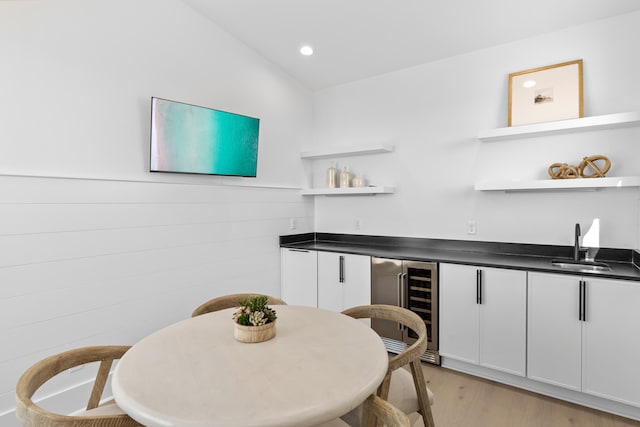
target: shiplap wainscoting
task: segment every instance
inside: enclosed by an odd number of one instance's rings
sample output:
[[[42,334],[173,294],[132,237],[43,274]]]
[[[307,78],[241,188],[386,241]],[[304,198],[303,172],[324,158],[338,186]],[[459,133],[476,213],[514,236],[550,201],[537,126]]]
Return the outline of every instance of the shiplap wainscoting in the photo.
[[[46,356],[79,346],[102,344],[132,344],[152,331],[189,316],[195,307],[205,300],[225,293],[255,291],[280,296],[280,270],[278,235],[289,233],[290,218],[296,218],[298,232],[313,231],[313,201],[299,196],[299,190],[121,181],[41,178],[2,176],[0,181],[0,330],[2,341],[0,348],[0,426],[16,426],[14,396],[16,380],[27,367]],[[63,375],[62,381],[41,393],[54,407],[68,412],[78,409],[69,402],[91,375],[86,368]]]

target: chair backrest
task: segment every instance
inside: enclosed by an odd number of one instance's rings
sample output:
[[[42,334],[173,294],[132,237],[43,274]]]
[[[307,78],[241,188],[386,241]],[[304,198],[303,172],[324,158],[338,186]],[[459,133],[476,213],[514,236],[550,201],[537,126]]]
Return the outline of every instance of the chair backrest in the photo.
[[[119,413],[107,415],[82,415],[74,416],[52,413],[42,408],[33,402],[32,398],[35,392],[46,382],[65,370],[82,365],[95,362],[100,362],[93,388],[86,407],[87,411],[98,408],[113,361],[121,358],[130,347],[126,346],[95,346],[75,349],[51,356],[38,362],[25,371],[18,381],[16,388],[16,416],[23,426],[28,427],[70,426],[77,427],[118,427],[139,426],[141,425],[124,413]]]
[[[376,417],[378,421],[387,426],[400,427],[408,427],[411,425],[410,420],[407,415],[387,401],[375,395],[371,395],[364,402],[363,407],[365,418],[363,425],[370,425],[369,422],[368,416],[372,415]]]
[[[389,367],[386,375],[378,389],[377,395],[385,400],[389,398],[392,372],[405,365],[410,365],[412,378],[414,383],[417,400],[416,410],[421,414],[425,427],[431,427],[435,425],[431,411],[429,394],[423,374],[420,359],[427,348],[428,340],[428,333],[424,321],[415,313],[405,308],[388,305],[370,305],[354,307],[343,311],[343,314],[356,318],[373,318],[386,320],[398,323],[413,330],[418,337],[414,343],[398,354],[389,356]],[[373,425],[381,425],[379,421]],[[400,370],[397,374],[404,374]]]
[[[195,309],[192,314],[192,318],[204,314],[228,308],[239,307],[238,301],[250,298],[254,296],[268,296],[267,305],[287,305],[284,301],[278,298],[266,295],[251,293],[238,293],[236,294],[225,295],[210,300],[204,303]]]
[[[403,351],[396,355],[390,356],[389,361],[389,371],[392,371],[409,363],[420,358],[427,349],[428,339],[427,331],[425,323],[418,315],[407,309],[400,307],[390,305],[378,304],[373,305],[359,306],[346,309],[342,313],[354,318],[373,318],[387,320],[398,323],[413,330],[418,336],[416,341]]]

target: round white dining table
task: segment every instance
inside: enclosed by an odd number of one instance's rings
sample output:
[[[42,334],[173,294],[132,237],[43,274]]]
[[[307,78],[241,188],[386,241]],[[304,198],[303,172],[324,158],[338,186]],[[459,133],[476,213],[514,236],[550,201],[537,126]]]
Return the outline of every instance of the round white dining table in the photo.
[[[151,334],[132,346],[119,362],[113,374],[112,391],[117,404],[134,419],[147,427],[262,427],[313,426],[338,417],[356,407],[375,391],[383,379],[388,367],[388,358],[385,346],[379,336],[363,322],[339,313],[310,307],[281,305],[271,307],[277,311],[276,336],[268,341],[257,343],[244,343],[234,340],[232,315],[235,309],[227,309],[183,320]]]

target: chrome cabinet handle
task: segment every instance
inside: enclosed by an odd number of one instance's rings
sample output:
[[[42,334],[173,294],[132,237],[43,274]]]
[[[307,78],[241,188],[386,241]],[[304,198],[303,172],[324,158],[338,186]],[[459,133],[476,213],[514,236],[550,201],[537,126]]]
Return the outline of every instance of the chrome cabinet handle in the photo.
[[[339,256],[339,281],[340,283],[344,283],[345,279],[344,260],[345,262],[344,256]]]
[[[409,309],[409,306],[408,308],[406,303],[405,286],[405,280],[407,277],[407,273],[402,273],[400,276],[401,289],[400,296],[401,298],[400,303],[401,303],[400,307]],[[399,328],[403,331],[408,328],[406,328],[404,324],[399,324]]]
[[[398,273],[397,276],[397,306],[402,307],[402,281],[403,273]],[[399,322],[397,325],[397,329],[402,332],[402,326]]]
[[[407,273],[403,273],[401,276],[401,307],[406,308],[406,304],[405,285],[405,280],[407,277]]]

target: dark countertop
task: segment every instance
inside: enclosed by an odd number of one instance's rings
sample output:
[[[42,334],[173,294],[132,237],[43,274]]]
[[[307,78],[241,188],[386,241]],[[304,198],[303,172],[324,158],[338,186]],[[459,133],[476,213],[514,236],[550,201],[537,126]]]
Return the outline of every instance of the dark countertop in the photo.
[[[280,246],[287,248],[356,254],[377,257],[407,260],[461,264],[542,272],[627,280],[640,282],[640,253],[634,250],[601,248],[595,260],[610,265],[611,271],[593,272],[581,272],[564,269],[551,265],[551,259],[572,259],[573,246],[560,246],[470,241],[353,235],[322,233],[307,233],[280,237]]]

